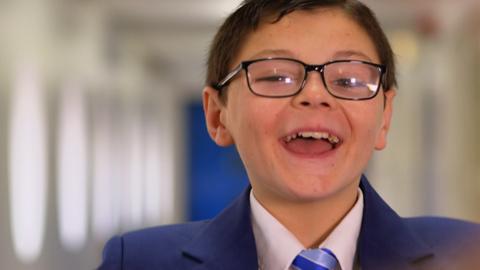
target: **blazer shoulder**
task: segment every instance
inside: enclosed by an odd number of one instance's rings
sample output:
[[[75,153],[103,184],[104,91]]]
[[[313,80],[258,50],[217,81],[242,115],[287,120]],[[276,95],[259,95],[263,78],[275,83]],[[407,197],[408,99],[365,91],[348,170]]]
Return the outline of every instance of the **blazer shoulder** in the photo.
[[[206,225],[210,222],[206,220],[205,221],[201,221],[178,224],[159,226],[137,230],[123,234],[122,236],[126,244],[133,245],[133,244],[142,243],[142,245],[151,245],[149,246],[165,245],[170,247],[179,245],[186,241],[190,240],[192,237]]]
[[[480,254],[480,224],[456,219],[437,217],[418,217],[414,218],[406,218],[405,220],[409,227],[431,247],[439,254],[458,254],[458,256],[469,256],[472,258],[476,258],[475,254]]]
[[[405,218],[406,223],[414,230],[426,236],[432,235],[433,236],[442,236],[442,238],[457,237],[461,237],[462,235],[475,236],[480,236],[480,224],[472,222],[456,219],[441,217],[427,216],[422,217]]]
[[[182,255],[182,247],[187,243],[201,230],[210,222],[208,221],[199,221],[187,223],[152,227],[130,232],[112,237],[105,246],[103,253],[103,260],[101,265],[98,269],[103,270],[126,269],[176,269],[175,265]]]

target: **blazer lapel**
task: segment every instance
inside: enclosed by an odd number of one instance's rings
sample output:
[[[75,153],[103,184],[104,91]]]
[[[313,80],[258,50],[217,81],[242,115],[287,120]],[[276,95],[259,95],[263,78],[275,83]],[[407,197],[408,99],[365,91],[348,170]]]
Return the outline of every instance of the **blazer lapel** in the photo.
[[[193,269],[226,269],[233,270],[258,269],[256,249],[251,223],[249,198],[250,188],[244,191],[240,197],[215,218],[208,223],[193,239],[183,250],[183,254],[185,258],[192,261],[195,265]]]
[[[362,224],[358,245],[358,250],[359,258],[362,269],[415,269],[422,262],[427,261],[433,257],[433,254],[430,247],[422,241],[420,237],[406,225],[403,221],[382,199],[369,184],[366,178],[362,176],[360,187],[364,195],[364,208]]]

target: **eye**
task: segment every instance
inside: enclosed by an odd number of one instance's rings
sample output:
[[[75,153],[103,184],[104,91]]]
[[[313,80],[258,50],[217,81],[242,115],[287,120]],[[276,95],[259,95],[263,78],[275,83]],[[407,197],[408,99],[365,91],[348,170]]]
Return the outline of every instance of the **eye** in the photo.
[[[362,87],[362,88],[366,86],[365,82],[356,78],[339,78],[332,81],[332,85],[337,86],[335,87],[350,88],[357,88]]]
[[[276,74],[274,75],[270,75],[260,76],[255,79],[255,82],[260,83],[277,83],[275,82],[281,83],[290,84],[295,82],[296,81],[294,77],[287,75],[280,75]]]

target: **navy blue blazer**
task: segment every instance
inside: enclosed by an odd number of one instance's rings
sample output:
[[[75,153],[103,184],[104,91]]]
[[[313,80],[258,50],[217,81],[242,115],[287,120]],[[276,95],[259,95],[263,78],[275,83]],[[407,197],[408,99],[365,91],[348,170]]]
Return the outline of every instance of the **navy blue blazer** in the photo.
[[[141,270],[145,269],[178,270],[258,270],[255,241],[251,225],[249,197],[249,188],[242,195],[220,214],[212,220],[150,228],[114,237],[106,245],[103,255],[103,261],[98,270]],[[480,269],[480,225],[451,219],[431,217],[401,218],[385,203],[369,184],[366,178],[362,177],[360,187],[364,194],[364,208],[362,224],[357,250],[362,270],[384,270],[433,269],[437,270]]]

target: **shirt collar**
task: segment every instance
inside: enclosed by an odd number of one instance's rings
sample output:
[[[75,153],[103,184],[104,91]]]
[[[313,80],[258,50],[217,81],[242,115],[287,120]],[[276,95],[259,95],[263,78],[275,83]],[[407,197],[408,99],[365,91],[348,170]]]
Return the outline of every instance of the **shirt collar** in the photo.
[[[252,220],[252,224],[258,256],[260,269],[267,270],[288,270],[293,260],[299,252],[304,249],[303,245],[297,240],[295,236],[267,211],[256,199],[252,191],[250,192],[250,201]],[[363,213],[363,192],[359,189],[356,203],[353,207],[319,247],[329,248],[336,256],[342,270],[349,270],[353,268],[355,262],[357,242],[360,230]]]

